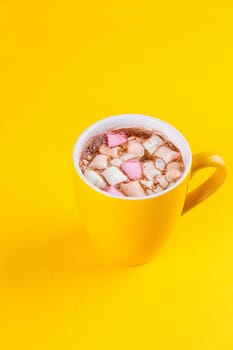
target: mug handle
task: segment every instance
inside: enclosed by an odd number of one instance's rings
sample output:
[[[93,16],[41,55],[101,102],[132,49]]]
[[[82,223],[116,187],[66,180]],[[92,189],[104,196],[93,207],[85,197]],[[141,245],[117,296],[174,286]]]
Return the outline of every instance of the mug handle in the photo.
[[[182,215],[195,206],[207,198],[217,190],[223,183],[225,179],[226,175],[226,168],[223,159],[219,155],[209,152],[201,152],[193,155],[191,172],[191,179],[197,171],[207,167],[212,167],[216,169],[214,173],[203,183],[189,193],[187,195],[182,213]]]

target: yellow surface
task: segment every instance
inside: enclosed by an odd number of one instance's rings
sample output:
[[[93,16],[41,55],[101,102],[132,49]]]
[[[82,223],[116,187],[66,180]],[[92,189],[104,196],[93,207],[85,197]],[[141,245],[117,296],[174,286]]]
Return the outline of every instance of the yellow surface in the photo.
[[[232,133],[232,10],[230,1],[175,1],[111,2],[61,1],[21,2],[1,0],[0,5],[0,114],[1,178],[0,223],[0,349],[109,349],[170,349],[227,350],[233,348],[233,288],[232,153],[231,149]],[[175,230],[151,263],[135,269],[107,269],[102,267],[81,230],[73,192],[71,155],[73,144],[80,131],[91,123],[108,115],[131,112],[154,115],[171,123],[185,135],[194,153],[203,150],[213,151],[222,155],[228,165],[228,179],[223,187],[210,199],[180,219]]]

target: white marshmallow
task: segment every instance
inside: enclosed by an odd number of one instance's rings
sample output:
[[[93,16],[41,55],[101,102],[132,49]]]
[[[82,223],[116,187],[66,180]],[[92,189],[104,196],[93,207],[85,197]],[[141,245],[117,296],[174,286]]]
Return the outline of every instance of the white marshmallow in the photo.
[[[114,166],[109,166],[111,167],[107,167],[106,170],[103,171],[102,174],[108,183],[109,184],[113,186],[114,186],[120,183],[128,180],[127,176],[125,176],[123,172],[118,168]]]
[[[132,140],[128,142],[128,146],[127,149],[128,153],[136,156],[137,157],[142,157],[144,154],[145,150],[141,143],[139,141],[135,140]]]
[[[173,160],[177,158],[179,156],[178,152],[171,150],[169,147],[165,146],[161,146],[155,153],[156,156],[163,159],[166,163],[168,163]]]
[[[121,158],[123,160],[127,160],[131,159],[136,158],[136,155],[131,154],[127,153],[126,153],[122,155]]]
[[[145,177],[149,180],[154,180],[152,179],[156,176],[162,175],[161,174],[160,170],[156,169],[152,161],[148,161],[143,163],[143,173]]]
[[[162,191],[163,189],[161,186],[157,185],[157,186],[153,191],[154,193],[158,193]]]
[[[140,183],[146,187],[150,189],[152,189],[154,183],[152,182],[154,181],[148,180],[140,180]]]
[[[90,164],[90,168],[97,169],[105,169],[107,166],[107,156],[105,155],[99,154],[98,156],[97,154]]]
[[[120,148],[118,147],[113,147],[111,148],[107,146],[104,144],[99,148],[99,152],[102,154],[106,155],[110,157],[118,157]]]
[[[125,184],[121,184],[121,190],[128,196],[137,197],[141,197],[146,195],[146,194],[140,184],[139,181],[132,181],[130,182]]]
[[[121,160],[123,159],[117,158],[112,158],[114,159],[110,160],[110,164],[116,166],[120,167],[123,161]]]
[[[161,175],[159,176],[157,176],[156,179],[160,186],[164,188],[168,186],[168,182],[166,180],[165,176]]]
[[[172,162],[168,164],[167,167],[167,171],[173,170],[175,169],[181,171],[182,165],[180,162]]]
[[[86,169],[84,175],[85,173],[85,175],[88,180],[89,181],[93,184],[100,188],[104,188],[106,186],[106,182],[104,180],[96,171],[88,169]]]
[[[166,176],[167,181],[171,182],[176,180],[180,178],[182,174],[181,165],[179,162],[172,162],[167,165],[167,171],[165,176]]]
[[[164,143],[164,142],[159,136],[155,135],[151,136],[148,140],[143,143],[144,148],[151,154],[153,154],[158,147]]]
[[[157,168],[162,171],[163,171],[166,165],[166,164],[162,159],[158,158],[157,160],[156,158],[155,164],[156,168]]]

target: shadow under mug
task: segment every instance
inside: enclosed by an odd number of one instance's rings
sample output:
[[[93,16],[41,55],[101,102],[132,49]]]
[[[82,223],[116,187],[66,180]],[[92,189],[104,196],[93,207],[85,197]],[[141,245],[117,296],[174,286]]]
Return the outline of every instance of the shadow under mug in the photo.
[[[86,232],[107,260],[121,265],[134,266],[147,262],[157,250],[174,227],[179,217],[208,197],[220,187],[226,176],[226,170],[223,159],[218,155],[208,152],[203,152],[192,155],[189,145],[183,135],[171,125],[159,119],[149,116],[134,114],[125,114],[105,118],[92,125],[83,132],[76,141],[73,152],[75,190],[81,215]],[[124,127],[141,127],[151,129],[156,129],[164,133],[175,145],[181,152],[185,166],[184,173],[178,181],[164,191],[146,197],[119,197],[103,192],[90,183],[83,174],[79,166],[79,159],[83,147],[90,138],[107,130],[119,129]],[[196,172],[204,167],[212,167],[216,170],[207,180],[192,191],[188,193],[189,181]]]

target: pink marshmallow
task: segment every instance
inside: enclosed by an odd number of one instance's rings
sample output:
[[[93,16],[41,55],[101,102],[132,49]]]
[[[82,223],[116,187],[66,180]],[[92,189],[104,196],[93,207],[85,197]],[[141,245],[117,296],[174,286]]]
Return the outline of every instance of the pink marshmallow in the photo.
[[[113,186],[108,186],[104,188],[104,191],[113,195],[120,196],[124,196],[124,194],[118,190]]]
[[[141,179],[142,177],[142,168],[141,164],[139,160],[126,160],[128,161],[123,161],[121,168],[125,173],[128,177],[129,179],[134,180]]]
[[[107,137],[107,141],[108,147],[114,147],[122,144],[127,142],[127,137],[122,134],[112,132],[108,132],[106,135]]]

